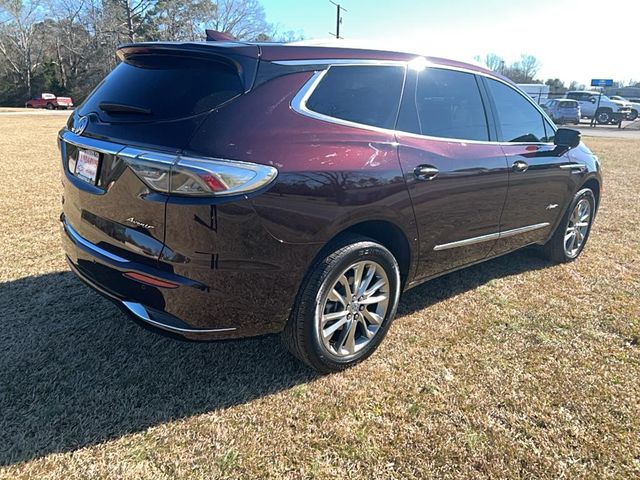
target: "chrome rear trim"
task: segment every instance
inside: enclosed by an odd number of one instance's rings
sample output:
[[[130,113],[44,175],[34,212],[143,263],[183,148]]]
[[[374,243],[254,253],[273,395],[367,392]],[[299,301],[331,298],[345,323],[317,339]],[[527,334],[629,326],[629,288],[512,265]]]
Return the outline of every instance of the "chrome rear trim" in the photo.
[[[543,228],[549,226],[550,222],[543,222],[545,223],[540,223],[509,230],[503,232],[499,232],[466,239],[439,245],[436,245],[433,250],[438,251],[470,245],[483,242],[500,239],[501,238],[506,238],[531,231]]]
[[[115,155],[125,148],[125,145],[99,140],[92,138],[78,135],[66,129],[61,135],[61,139],[65,142],[81,148],[89,149],[103,153]]]
[[[83,246],[91,251],[96,253],[109,259],[121,263],[129,263],[129,260],[126,259],[107,251],[101,248],[85,239],[66,221],[62,221],[62,226],[65,231],[74,242]]]
[[[126,301],[122,301],[122,304],[134,315],[139,319],[149,324],[167,331],[184,334],[215,333],[227,332],[236,330],[235,327],[212,329],[192,329],[176,327],[174,326],[165,324],[152,319],[144,306],[139,303]]]
[[[571,164],[566,164],[560,165],[561,170],[562,169],[570,169],[570,170],[574,169],[578,170],[583,171],[587,169],[586,165],[578,163],[569,163]]]

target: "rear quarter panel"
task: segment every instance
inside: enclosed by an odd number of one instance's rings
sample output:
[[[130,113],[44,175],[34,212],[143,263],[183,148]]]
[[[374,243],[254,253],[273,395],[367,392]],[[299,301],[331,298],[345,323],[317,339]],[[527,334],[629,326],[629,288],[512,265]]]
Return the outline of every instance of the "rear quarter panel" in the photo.
[[[282,76],[260,86],[250,93],[210,116],[194,137],[190,147],[194,152],[211,156],[256,162],[276,166],[279,172],[276,182],[268,192],[254,197],[251,202],[264,226],[278,241],[294,244],[314,244],[320,248],[338,233],[352,225],[369,220],[386,220],[399,227],[410,243],[418,242],[414,216],[398,158],[397,145],[393,134],[385,131],[356,128],[322,121],[297,113],[290,106],[293,97],[313,73],[304,72]]]
[[[312,73],[307,72],[281,77],[258,87],[255,91],[212,116],[205,122],[191,143],[193,151],[212,156],[250,161],[276,166],[279,172],[275,185],[266,193],[252,199],[253,204],[269,231],[280,240],[293,243],[324,243],[341,230],[355,223],[371,219],[386,220],[398,225],[410,238],[415,237],[415,223],[408,194],[398,159],[397,146],[394,135],[388,132],[357,128],[317,120],[295,112],[290,106],[293,97]]]

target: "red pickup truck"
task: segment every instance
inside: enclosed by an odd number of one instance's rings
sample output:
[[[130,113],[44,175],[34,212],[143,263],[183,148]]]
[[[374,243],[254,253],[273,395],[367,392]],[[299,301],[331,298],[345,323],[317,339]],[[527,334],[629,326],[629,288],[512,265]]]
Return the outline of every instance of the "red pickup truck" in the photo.
[[[73,100],[69,97],[56,97],[56,95],[49,93],[42,93],[40,96],[32,98],[25,103],[25,108],[45,108],[50,110],[57,109],[65,109],[73,107]]]

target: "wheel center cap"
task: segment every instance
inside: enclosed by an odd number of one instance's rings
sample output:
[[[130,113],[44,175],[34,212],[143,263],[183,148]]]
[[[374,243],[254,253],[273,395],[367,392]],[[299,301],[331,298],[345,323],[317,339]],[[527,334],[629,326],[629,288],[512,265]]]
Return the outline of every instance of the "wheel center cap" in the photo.
[[[351,304],[350,302],[349,309],[352,314],[353,314],[357,313],[359,310],[359,306],[357,302],[352,302]]]

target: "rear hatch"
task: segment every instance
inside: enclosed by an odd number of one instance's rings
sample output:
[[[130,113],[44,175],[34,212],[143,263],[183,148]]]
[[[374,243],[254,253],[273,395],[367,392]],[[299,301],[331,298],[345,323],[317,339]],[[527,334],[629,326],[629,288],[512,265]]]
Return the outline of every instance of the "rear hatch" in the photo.
[[[163,246],[165,229],[165,207],[168,196],[163,190],[163,172],[154,169],[154,165],[172,163],[208,114],[241,95],[250,88],[257,61],[257,48],[253,46],[226,48],[203,44],[142,44],[127,46],[118,51],[121,62],[101,83],[71,117],[66,128],[59,133],[64,175],[64,191],[63,220],[70,235],[92,243],[104,251],[143,263],[156,263]]]
[[[579,108],[579,104],[575,101],[560,101],[558,109],[561,114],[568,115],[576,115]]]

